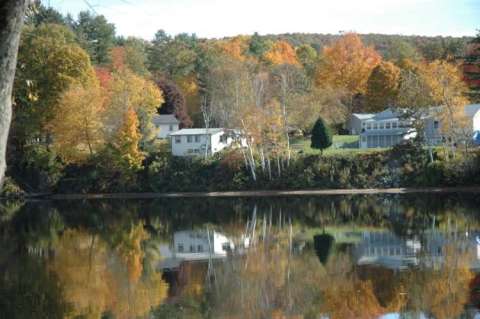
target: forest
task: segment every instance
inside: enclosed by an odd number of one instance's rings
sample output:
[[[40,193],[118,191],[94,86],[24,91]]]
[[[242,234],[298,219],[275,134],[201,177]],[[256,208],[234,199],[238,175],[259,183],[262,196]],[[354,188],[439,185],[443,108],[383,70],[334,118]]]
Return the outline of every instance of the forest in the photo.
[[[85,10],[76,17],[60,13],[38,1],[28,11],[21,39],[14,88],[14,111],[7,156],[8,166],[6,192],[73,192],[132,191],[212,190],[211,176],[218,176],[226,189],[267,188],[294,188],[324,185],[324,178],[333,181],[327,185],[342,187],[405,185],[440,183],[446,184],[475,183],[469,176],[479,156],[467,150],[459,155],[452,147],[465,136],[455,128],[462,125],[461,111],[465,105],[476,100],[467,96],[469,88],[463,80],[462,63],[467,47],[479,40],[474,38],[433,37],[345,33],[334,35],[311,34],[245,35],[220,39],[203,39],[191,34],[169,35],[160,29],[152,40],[118,36],[113,25],[103,16]],[[318,117],[335,133],[342,133],[351,112],[375,112],[391,106],[408,108],[418,130],[422,130],[419,120],[428,106],[445,104],[446,110],[442,116],[448,141],[442,149],[426,150],[421,140],[405,148],[413,151],[399,170],[407,172],[404,177],[390,176],[387,181],[378,179],[364,184],[362,177],[373,166],[391,175],[394,150],[364,156],[371,165],[361,168],[356,157],[324,158],[320,156],[304,156],[291,151],[291,133],[309,136]],[[188,161],[172,158],[165,143],[158,140],[152,118],[157,113],[175,115],[183,127],[221,127],[242,129],[249,137],[248,149],[227,151],[214,158]],[[343,182],[334,175],[351,173],[360,176],[357,182]],[[425,175],[432,170],[439,170],[445,178],[435,181]],[[423,158],[417,170],[411,171],[404,166],[414,167],[418,158]],[[293,177],[298,172],[310,178],[299,180]],[[189,182],[197,178],[203,182],[194,186]],[[412,181],[410,174],[419,177]]]

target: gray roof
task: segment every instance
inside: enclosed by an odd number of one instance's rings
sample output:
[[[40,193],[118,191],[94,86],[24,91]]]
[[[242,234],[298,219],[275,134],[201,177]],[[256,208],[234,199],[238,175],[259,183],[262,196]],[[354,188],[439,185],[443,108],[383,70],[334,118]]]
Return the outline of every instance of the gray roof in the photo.
[[[161,124],[178,124],[180,123],[176,117],[172,114],[161,115],[155,114],[152,119],[153,123],[157,126]]]
[[[211,135],[226,131],[222,128],[208,128],[210,129],[202,128],[193,128],[191,129],[182,129],[173,133],[169,134],[171,136],[191,135]]]
[[[356,117],[361,120],[369,119],[374,117],[376,115],[372,113],[353,113],[352,116]]]

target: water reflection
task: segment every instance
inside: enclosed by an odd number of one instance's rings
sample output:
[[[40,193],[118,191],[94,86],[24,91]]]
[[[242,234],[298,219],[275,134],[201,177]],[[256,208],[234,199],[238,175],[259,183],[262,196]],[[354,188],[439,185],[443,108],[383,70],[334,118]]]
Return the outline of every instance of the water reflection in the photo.
[[[478,222],[478,199],[474,197],[447,196],[443,198],[423,196],[374,196],[268,199],[215,199],[201,200],[46,202],[3,204],[0,215],[0,313],[2,318],[327,318],[473,318],[480,301],[480,226]]]

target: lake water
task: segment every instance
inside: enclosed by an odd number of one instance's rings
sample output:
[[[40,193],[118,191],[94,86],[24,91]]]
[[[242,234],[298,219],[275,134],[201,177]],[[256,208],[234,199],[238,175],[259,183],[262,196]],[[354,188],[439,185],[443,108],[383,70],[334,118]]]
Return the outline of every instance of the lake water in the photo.
[[[0,318],[285,318],[437,318],[475,318],[480,301],[480,197],[473,195],[411,194],[407,195],[381,195],[232,199],[119,200],[3,202],[0,209]]]

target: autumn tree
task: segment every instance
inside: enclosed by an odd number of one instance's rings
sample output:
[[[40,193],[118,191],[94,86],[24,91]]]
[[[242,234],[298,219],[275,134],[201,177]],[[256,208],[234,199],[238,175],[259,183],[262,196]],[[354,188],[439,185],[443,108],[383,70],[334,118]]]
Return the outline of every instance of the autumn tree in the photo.
[[[266,61],[274,65],[288,64],[295,65],[299,64],[295,50],[288,42],[284,41],[276,41],[270,49],[265,53],[264,57]]]
[[[143,77],[148,77],[150,74],[147,68],[147,54],[146,56],[147,44],[144,40],[132,37],[128,37],[128,38],[121,41],[121,45],[116,46],[112,48],[110,52],[111,60],[112,70],[119,70],[126,67],[127,68],[136,74]]]
[[[377,52],[371,47],[365,47],[359,36],[353,33],[345,34],[331,45],[324,47],[317,70],[315,79],[317,86],[324,87],[329,86],[335,88],[344,89],[353,95],[358,93],[362,94],[365,93],[368,79],[374,67],[380,63],[381,58]]]
[[[141,135],[138,128],[139,124],[138,118],[133,108],[129,108],[124,114],[123,122],[117,132],[117,135],[113,144],[115,149],[117,150],[120,157],[120,164],[123,168],[137,170],[142,167],[142,162],[145,156],[140,150],[139,146]]]
[[[219,46],[221,52],[231,57],[236,60],[240,61],[244,61],[249,57],[245,54],[248,52],[249,48],[248,38],[244,36],[236,36],[234,38],[222,41],[216,44]]]
[[[20,36],[24,20],[25,13],[28,3],[26,0],[17,1],[9,0],[5,0],[0,5],[0,68],[3,72],[0,72],[0,161],[0,188],[2,188],[4,179],[4,175],[6,168],[6,148],[12,114],[12,94]]]
[[[60,98],[54,117],[48,124],[49,130],[53,136],[53,145],[54,149],[62,158],[66,162],[80,162],[97,153],[105,144],[102,115],[104,111],[104,104],[105,98],[103,92],[96,81],[86,85],[76,83],[72,84],[68,90],[64,92]]]
[[[61,95],[73,83],[79,83],[84,84],[91,83],[95,76],[88,54],[76,44],[74,34],[64,26],[56,25],[42,25],[36,28],[26,27],[24,31],[19,51],[19,63],[18,71],[15,81],[15,92],[16,109],[14,127],[15,139],[21,144],[38,137],[48,141],[49,132],[46,125],[51,121],[57,112],[57,106]]]
[[[152,122],[152,117],[157,111],[157,107],[163,102],[163,98],[162,94],[156,85],[152,82],[139,77],[126,68],[125,70],[113,73],[113,77],[107,90],[108,99],[105,116],[106,115],[105,124],[107,137],[110,141],[114,141],[118,136],[118,131],[121,127],[126,130],[124,123],[126,118],[132,120],[133,114],[126,116],[127,113],[135,112],[135,119],[139,121],[138,126],[140,133],[139,147],[143,150],[150,151],[156,138],[156,129]],[[127,131],[132,132],[128,128]]]
[[[319,117],[316,122],[312,130],[311,143],[311,147],[315,149],[320,149],[323,154],[323,150],[332,145],[332,134],[329,128],[321,117]]]
[[[374,68],[368,79],[367,86],[365,106],[366,106],[366,111],[371,112],[378,112],[382,111],[386,108],[393,106],[396,101],[398,93],[400,77],[400,69],[390,62],[382,62]]]
[[[180,122],[181,127],[189,127],[192,125],[192,121],[189,116],[187,110],[185,98],[183,94],[178,87],[174,82],[164,78],[157,80],[156,83],[163,93],[164,98],[164,102],[159,106],[158,111],[161,114],[174,114],[175,116]]]
[[[330,88],[315,88],[303,94],[296,95],[291,102],[292,107],[289,109],[288,116],[288,122],[291,126],[299,129],[305,134],[310,134],[318,117],[321,115],[325,122],[333,126],[339,124],[344,123],[348,113],[348,109],[345,103],[346,98],[346,94],[342,91]]]
[[[437,60],[427,64],[422,65],[421,70],[422,75],[430,89],[432,98],[435,103],[442,106],[442,110],[440,115],[443,134],[448,137],[452,144],[460,142],[468,143],[471,138],[471,132],[465,112],[465,107],[469,102],[465,95],[468,90],[461,73],[458,67],[445,61],[441,61]]]
[[[213,62],[206,72],[205,76],[204,95],[204,103],[207,103],[212,115],[213,124],[222,127],[228,127],[232,128],[241,126],[241,119],[246,108],[250,107],[254,103],[253,92],[253,84],[251,80],[252,74],[247,64],[227,54],[220,54],[213,59]]]

